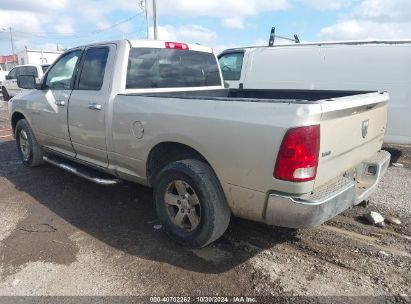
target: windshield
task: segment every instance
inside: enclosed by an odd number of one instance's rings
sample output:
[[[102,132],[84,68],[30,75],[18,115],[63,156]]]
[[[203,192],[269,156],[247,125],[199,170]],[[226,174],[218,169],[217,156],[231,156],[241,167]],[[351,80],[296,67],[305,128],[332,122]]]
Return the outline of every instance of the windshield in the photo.
[[[193,51],[170,49],[140,48],[134,48],[130,51],[127,74],[127,81],[126,88],[131,89],[162,88],[194,87],[215,86],[221,86],[221,81],[220,74],[216,58],[212,53]]]

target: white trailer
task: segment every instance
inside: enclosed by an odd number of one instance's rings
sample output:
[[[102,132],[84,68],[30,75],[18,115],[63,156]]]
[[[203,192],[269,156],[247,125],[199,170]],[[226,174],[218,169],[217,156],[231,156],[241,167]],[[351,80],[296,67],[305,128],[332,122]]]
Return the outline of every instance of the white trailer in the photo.
[[[390,96],[388,123],[385,143],[411,144],[411,41],[357,41],[355,42],[326,42],[279,45],[271,47],[251,47],[226,50],[218,56],[224,79],[231,88],[264,89],[339,90],[389,91]]]

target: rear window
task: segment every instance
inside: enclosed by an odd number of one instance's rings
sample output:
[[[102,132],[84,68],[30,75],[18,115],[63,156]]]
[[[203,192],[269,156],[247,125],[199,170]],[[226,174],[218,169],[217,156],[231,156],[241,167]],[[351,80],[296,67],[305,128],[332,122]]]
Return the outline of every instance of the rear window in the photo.
[[[18,67],[18,75],[32,75],[30,76],[38,77],[38,75],[37,68],[33,66],[24,66],[22,67]]]
[[[133,48],[130,52],[128,66],[126,88],[131,89],[164,88],[192,87],[221,86],[221,80],[217,62],[213,54],[201,52],[171,49]]]

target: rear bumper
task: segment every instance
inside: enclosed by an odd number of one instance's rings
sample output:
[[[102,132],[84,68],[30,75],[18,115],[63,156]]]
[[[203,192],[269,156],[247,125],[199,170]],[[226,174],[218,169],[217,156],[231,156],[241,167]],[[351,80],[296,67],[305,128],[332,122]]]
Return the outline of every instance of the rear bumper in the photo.
[[[363,162],[352,172],[346,174],[315,190],[312,194],[294,197],[279,193],[271,193],[268,198],[264,218],[266,224],[294,228],[301,228],[317,226],[332,218],[348,208],[365,200],[373,193],[382,177],[385,173],[389,165],[390,155],[387,151],[380,151],[371,158]]]

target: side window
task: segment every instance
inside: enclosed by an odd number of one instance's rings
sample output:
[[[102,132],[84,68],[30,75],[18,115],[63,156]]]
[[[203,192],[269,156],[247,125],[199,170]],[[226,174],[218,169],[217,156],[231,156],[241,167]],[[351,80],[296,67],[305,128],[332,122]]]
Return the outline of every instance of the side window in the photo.
[[[22,75],[31,75],[35,77],[38,77],[38,72],[36,67],[32,66],[24,66],[26,67],[22,67],[19,74]]]
[[[17,79],[17,68],[13,68],[9,73],[8,75],[9,79]]]
[[[82,68],[79,82],[78,89],[83,90],[100,90],[103,84],[105,71],[109,50],[109,48],[106,47],[102,48],[91,48],[87,50]]]
[[[222,73],[224,80],[240,80],[243,62],[244,53],[240,52],[238,53],[232,53],[226,54],[222,56],[219,58],[219,62]]]
[[[81,54],[81,50],[77,50],[66,54],[57,61],[55,65],[52,66],[48,72],[45,84],[49,89],[53,89],[62,90],[70,89],[76,65]]]

